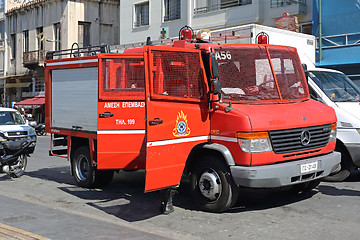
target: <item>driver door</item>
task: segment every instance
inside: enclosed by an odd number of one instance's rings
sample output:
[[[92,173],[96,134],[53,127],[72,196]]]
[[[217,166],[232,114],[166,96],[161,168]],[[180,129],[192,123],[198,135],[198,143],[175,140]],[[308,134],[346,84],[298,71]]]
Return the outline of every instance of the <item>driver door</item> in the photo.
[[[149,69],[146,82],[146,175],[145,192],[160,189],[179,184],[188,157],[192,149],[197,145],[208,141],[210,128],[208,104],[205,96],[208,88],[205,72],[200,52],[201,51],[189,49],[180,49],[156,46],[146,48],[146,54]]]

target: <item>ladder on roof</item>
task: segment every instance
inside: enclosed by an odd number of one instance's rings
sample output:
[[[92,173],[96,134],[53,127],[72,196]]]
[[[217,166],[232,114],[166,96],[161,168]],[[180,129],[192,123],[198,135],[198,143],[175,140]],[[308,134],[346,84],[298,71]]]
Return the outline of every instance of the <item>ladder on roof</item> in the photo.
[[[91,46],[79,48],[77,43],[74,43],[71,49],[67,49],[55,51],[50,51],[46,53],[46,59],[55,59],[68,58],[79,57],[88,56],[92,56],[96,55],[100,53],[110,53],[110,47],[109,45],[105,45]]]

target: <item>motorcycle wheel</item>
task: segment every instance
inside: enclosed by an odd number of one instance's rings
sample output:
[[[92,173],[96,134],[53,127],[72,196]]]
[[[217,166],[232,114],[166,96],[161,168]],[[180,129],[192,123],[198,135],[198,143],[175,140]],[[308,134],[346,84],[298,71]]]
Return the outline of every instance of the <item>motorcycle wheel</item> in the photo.
[[[42,136],[46,134],[44,129],[42,129],[37,131],[36,130],[36,134],[39,136]]]
[[[21,155],[16,162],[17,163],[9,167],[11,168],[10,173],[9,175],[14,178],[18,178],[24,174],[27,164],[27,156],[25,155]]]

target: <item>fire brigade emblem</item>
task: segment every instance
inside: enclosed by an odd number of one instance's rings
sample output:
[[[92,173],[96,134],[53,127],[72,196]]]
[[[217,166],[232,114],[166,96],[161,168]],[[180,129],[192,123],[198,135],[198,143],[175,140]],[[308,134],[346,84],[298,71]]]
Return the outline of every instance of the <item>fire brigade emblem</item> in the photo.
[[[180,111],[177,116],[177,121],[176,119],[175,127],[173,130],[173,134],[175,137],[179,137],[188,136],[190,133],[190,129],[188,126],[187,119],[187,115],[186,115],[181,111]]]

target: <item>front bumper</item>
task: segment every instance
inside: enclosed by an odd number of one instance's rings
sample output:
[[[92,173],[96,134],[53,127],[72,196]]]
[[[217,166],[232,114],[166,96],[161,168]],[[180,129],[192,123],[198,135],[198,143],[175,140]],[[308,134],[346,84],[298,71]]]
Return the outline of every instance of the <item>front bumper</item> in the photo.
[[[345,144],[346,149],[347,148],[350,155],[355,166],[360,167],[360,143],[352,143],[350,144]]]
[[[337,152],[332,152],[332,153],[317,157],[310,158],[297,161],[261,166],[250,167],[238,166],[231,166],[230,168],[232,176],[236,184],[240,186],[255,188],[273,188],[287,186],[322,178],[328,176],[332,172],[336,170],[341,161],[341,154]],[[318,166],[317,170],[301,174],[301,165],[314,162],[318,161]]]

